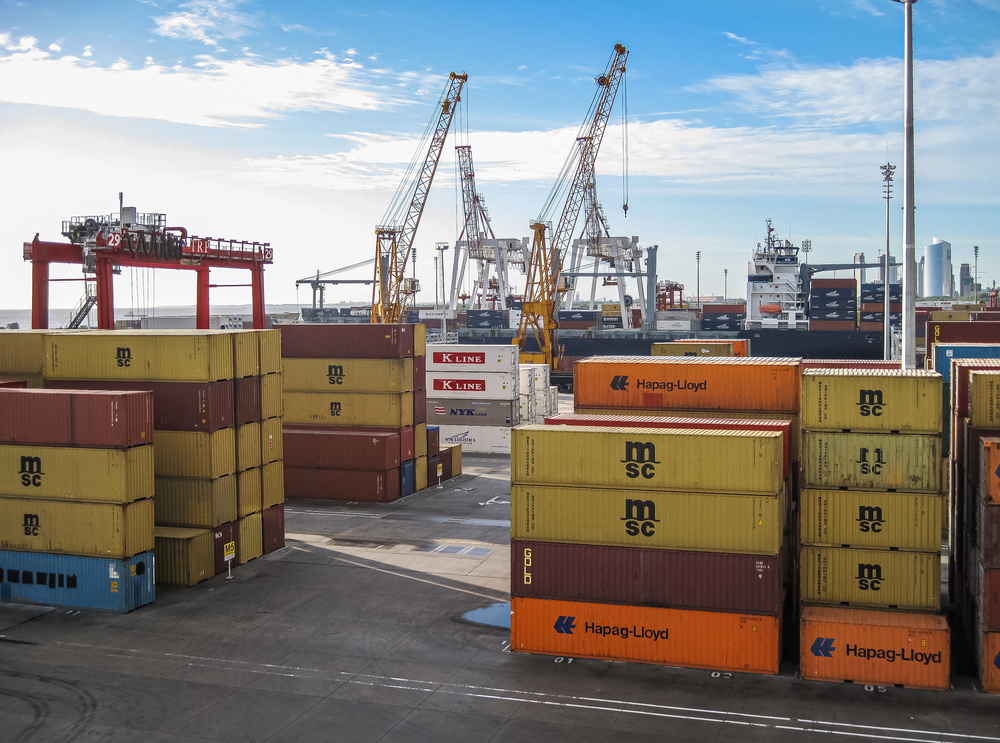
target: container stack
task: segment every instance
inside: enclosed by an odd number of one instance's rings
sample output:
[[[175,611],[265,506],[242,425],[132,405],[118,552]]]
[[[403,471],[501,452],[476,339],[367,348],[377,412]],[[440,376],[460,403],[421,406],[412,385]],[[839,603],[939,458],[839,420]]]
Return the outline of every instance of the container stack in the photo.
[[[1,389],[0,394],[0,523],[0,591],[3,599],[127,612],[154,601],[155,593],[153,581],[154,509],[153,404],[151,394],[140,392],[51,391],[35,389]]]
[[[42,388],[45,357],[44,337],[49,331],[32,330],[0,332],[0,381],[23,382],[27,388]]]
[[[742,331],[746,315],[746,304],[733,304],[729,305],[721,304],[713,305],[705,304],[703,308],[701,327],[702,331]]]
[[[950,642],[947,624],[940,612],[941,574],[941,376],[922,370],[810,369],[802,374],[802,488],[799,521],[799,557],[801,613],[800,660],[802,678],[934,689],[949,688]]]
[[[811,283],[809,302],[810,330],[856,330],[858,308],[857,281],[853,279],[813,279]]]
[[[558,411],[551,409],[552,387],[550,383],[550,367],[546,364],[519,364],[519,378],[524,379],[530,376],[530,400],[526,400],[524,406],[526,414],[521,419],[523,423],[531,423],[538,424],[543,423],[545,416]]]
[[[427,346],[427,386],[426,419],[439,429],[439,439],[442,446],[461,445],[465,452],[509,454],[511,429],[521,421],[519,401],[518,347],[513,345],[479,345],[448,344]]]
[[[733,357],[734,343],[695,343],[669,341],[652,343],[651,356],[678,357],[708,356],[717,357]]]
[[[861,294],[859,312],[859,329],[863,331],[882,331],[884,326],[885,304],[885,285],[880,283],[866,283],[861,285]],[[890,296],[890,326],[901,326],[902,319],[902,284],[893,284],[889,286]]]

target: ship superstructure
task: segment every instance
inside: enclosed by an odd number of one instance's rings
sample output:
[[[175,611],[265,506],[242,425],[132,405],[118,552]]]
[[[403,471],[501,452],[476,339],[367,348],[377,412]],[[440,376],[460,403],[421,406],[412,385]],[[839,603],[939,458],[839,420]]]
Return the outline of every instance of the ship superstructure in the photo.
[[[787,240],[781,240],[775,235],[771,220],[767,219],[767,238],[764,244],[757,243],[748,272],[746,329],[796,329],[807,330],[809,326],[802,284],[799,255],[800,249]]]

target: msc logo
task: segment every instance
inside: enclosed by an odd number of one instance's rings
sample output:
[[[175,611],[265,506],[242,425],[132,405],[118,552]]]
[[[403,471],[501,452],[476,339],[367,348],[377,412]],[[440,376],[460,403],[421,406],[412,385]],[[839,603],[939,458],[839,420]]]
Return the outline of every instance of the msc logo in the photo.
[[[328,372],[327,374],[330,385],[342,385],[345,375],[343,366],[339,365],[328,365]]]
[[[880,590],[882,581],[881,566],[877,564],[859,564],[857,577],[859,589],[876,591]]]
[[[655,524],[660,522],[655,517],[655,503],[650,500],[626,499],[625,504],[625,516],[620,520],[625,521],[626,533],[630,536],[636,536],[641,534],[646,537],[652,537],[655,533]]]
[[[339,417],[341,414],[341,404],[338,402],[330,402],[330,415],[332,416]]]
[[[813,655],[819,657],[825,657],[830,658],[836,649],[834,646],[834,638],[827,638],[817,637],[810,649]]]
[[[573,634],[573,630],[575,627],[575,617],[569,616],[559,616],[556,621],[554,627],[557,633],[564,634]]]
[[[628,375],[615,375],[610,384],[611,390],[622,391],[628,391]]]
[[[859,451],[859,458],[857,462],[860,466],[860,470],[862,474],[866,474],[881,475],[885,464],[883,451],[880,447],[873,450],[873,461],[868,462],[869,448],[861,447]]]
[[[864,506],[859,506],[859,515],[857,520],[860,532],[869,532],[880,533],[884,522],[882,509],[880,507]]]
[[[40,457],[21,456],[20,461],[20,470],[22,485],[26,487],[32,486],[41,487],[41,478],[44,474],[41,463]]]
[[[39,515],[35,514],[24,514],[24,519],[23,523],[24,533],[25,536],[37,536],[39,531],[40,525]]]
[[[132,359],[130,348],[126,348],[118,347],[116,353],[117,367],[130,367]]]
[[[883,394],[881,390],[860,390],[858,406],[861,416],[881,416],[884,407],[883,398]]]
[[[652,479],[655,475],[654,465],[659,463],[655,457],[655,445],[650,442],[625,442],[625,459],[620,461],[626,464],[625,470],[628,478],[635,479],[641,475],[646,479]]]

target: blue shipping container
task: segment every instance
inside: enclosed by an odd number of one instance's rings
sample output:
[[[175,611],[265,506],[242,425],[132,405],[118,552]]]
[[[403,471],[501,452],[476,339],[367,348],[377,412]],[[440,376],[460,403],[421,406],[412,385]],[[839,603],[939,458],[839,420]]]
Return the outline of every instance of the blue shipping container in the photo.
[[[139,554],[126,560],[22,552],[0,551],[0,601],[14,600],[49,605],[60,605],[120,612],[128,612],[154,601],[154,555],[152,551]]]
[[[602,318],[601,323],[604,328],[623,328],[623,323],[621,315],[603,315]]]
[[[406,460],[401,463],[400,468],[400,497],[409,495],[415,492],[415,460]]]
[[[557,319],[561,321],[567,320],[578,321],[585,321],[596,322],[600,319],[601,312],[597,310],[560,310],[557,314]]]
[[[934,347],[934,356],[933,360],[934,370],[941,374],[944,384],[950,384],[951,359],[972,358],[1000,358],[1000,344],[944,344],[936,343]]]

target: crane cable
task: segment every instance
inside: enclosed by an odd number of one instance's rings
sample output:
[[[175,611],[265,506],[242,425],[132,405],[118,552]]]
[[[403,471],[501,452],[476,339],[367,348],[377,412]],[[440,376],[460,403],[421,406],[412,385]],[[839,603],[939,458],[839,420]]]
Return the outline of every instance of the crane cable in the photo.
[[[629,146],[628,137],[628,118],[627,95],[627,70],[622,73],[622,131],[623,139],[622,143],[623,159],[623,211],[627,219],[629,196],[629,173],[628,150]]]

